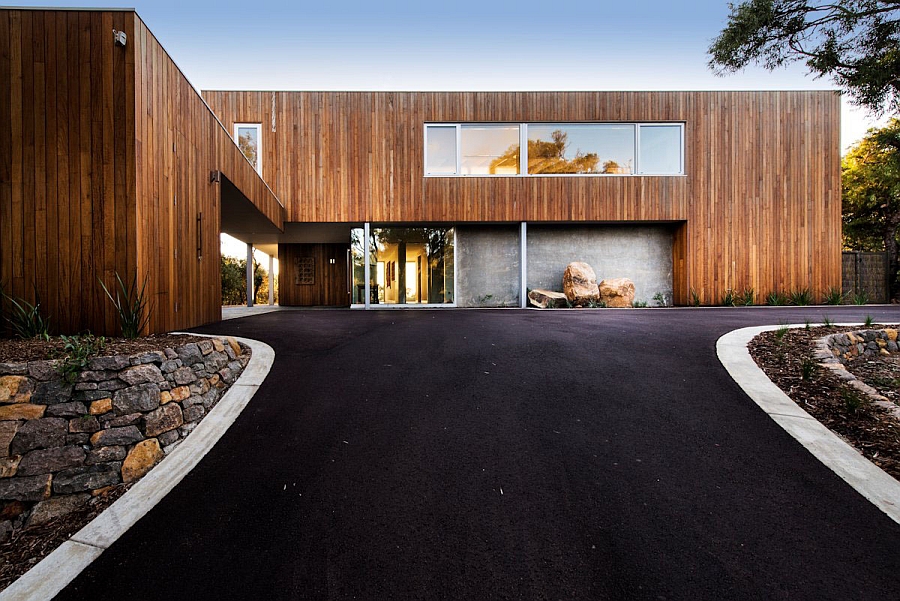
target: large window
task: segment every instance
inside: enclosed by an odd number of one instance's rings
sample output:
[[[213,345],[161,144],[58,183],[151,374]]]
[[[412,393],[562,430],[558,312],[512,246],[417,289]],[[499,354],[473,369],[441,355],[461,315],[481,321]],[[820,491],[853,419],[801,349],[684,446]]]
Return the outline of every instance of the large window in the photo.
[[[680,175],[684,174],[683,143],[684,126],[680,123],[571,123],[499,124],[442,124],[425,124],[426,149],[425,174],[431,176],[549,175]]]
[[[240,123],[236,123],[234,127],[235,140],[241,151],[257,172],[261,174],[262,170],[261,145],[261,124]]]

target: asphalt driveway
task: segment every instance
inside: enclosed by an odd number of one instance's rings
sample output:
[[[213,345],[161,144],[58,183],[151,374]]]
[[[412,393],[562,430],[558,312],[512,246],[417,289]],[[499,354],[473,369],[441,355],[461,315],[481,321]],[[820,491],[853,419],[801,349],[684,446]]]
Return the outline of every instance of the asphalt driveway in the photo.
[[[57,598],[62,599],[711,599],[900,599],[900,528],[819,463],[741,392],[715,358],[715,340],[726,331],[749,325],[831,319],[900,321],[897,308],[574,311],[466,310],[398,311],[302,311],[271,313],[197,329],[260,339],[275,348],[276,360],[268,379],[231,429],[186,479]]]

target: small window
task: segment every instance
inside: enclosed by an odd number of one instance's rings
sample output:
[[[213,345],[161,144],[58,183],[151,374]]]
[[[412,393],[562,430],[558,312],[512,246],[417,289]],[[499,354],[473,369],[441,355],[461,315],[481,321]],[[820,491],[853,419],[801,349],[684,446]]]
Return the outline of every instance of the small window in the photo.
[[[666,175],[683,174],[682,128],[681,124],[657,124],[647,125],[641,124],[639,128],[639,174]]]
[[[262,169],[261,144],[261,124],[236,123],[234,127],[235,136],[235,140],[241,151],[257,172],[261,174]]]
[[[528,124],[528,174],[632,174],[634,160],[634,124]]]

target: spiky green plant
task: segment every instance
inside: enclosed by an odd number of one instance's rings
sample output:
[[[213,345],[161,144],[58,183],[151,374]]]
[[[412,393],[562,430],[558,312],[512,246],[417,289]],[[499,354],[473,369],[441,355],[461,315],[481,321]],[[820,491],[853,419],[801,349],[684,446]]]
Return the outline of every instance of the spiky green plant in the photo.
[[[829,328],[833,328],[835,322],[827,316],[823,316],[823,324],[824,326]]]
[[[853,303],[856,305],[864,305],[869,302],[868,295],[865,291],[859,291],[853,295]]]
[[[642,300],[635,300],[631,305],[635,308],[646,308],[648,304],[646,301]]]
[[[781,344],[785,336],[789,332],[789,327],[786,325],[781,325],[775,332],[776,343]]]
[[[807,306],[813,303],[813,299],[812,294],[809,288],[804,288],[797,290],[792,290],[789,294],[789,298],[790,304],[797,306]]]
[[[742,290],[740,297],[740,303],[744,306],[751,306],[755,304],[755,299],[756,295],[753,287],[747,287]]]
[[[811,380],[817,370],[817,363],[812,359],[806,356],[801,362],[801,376],[802,380],[807,381]]]
[[[666,307],[668,306],[668,299],[666,295],[662,292],[658,292],[653,296],[653,300],[657,302],[659,306]]]
[[[831,287],[826,290],[823,297],[824,304],[829,305],[841,305],[844,299],[844,296],[840,288],[835,287]]]
[[[117,311],[119,322],[123,337],[132,339],[137,338],[149,322],[151,307],[148,307],[148,300],[145,293],[147,282],[146,276],[143,283],[138,289],[137,276],[132,280],[131,285],[127,287],[117,271],[116,276],[118,288],[114,297],[101,279],[100,284]]]
[[[729,288],[722,295],[720,303],[722,306],[733,307],[736,305],[737,298],[733,290]]]
[[[35,288],[35,305],[21,298],[15,298],[2,293],[2,297],[7,300],[10,305],[11,309],[5,319],[10,325],[15,336],[23,339],[40,338],[45,340],[49,339],[50,320],[42,315],[40,310],[41,298]]]
[[[776,290],[769,293],[766,297],[766,304],[770,306],[781,306],[787,304],[787,297],[781,292]]]
[[[700,300],[700,296],[698,292],[693,287],[690,290],[691,301],[691,305],[695,307],[699,307],[701,303]]]
[[[864,322],[864,326],[869,329],[873,324],[873,318],[871,315],[867,315]]]

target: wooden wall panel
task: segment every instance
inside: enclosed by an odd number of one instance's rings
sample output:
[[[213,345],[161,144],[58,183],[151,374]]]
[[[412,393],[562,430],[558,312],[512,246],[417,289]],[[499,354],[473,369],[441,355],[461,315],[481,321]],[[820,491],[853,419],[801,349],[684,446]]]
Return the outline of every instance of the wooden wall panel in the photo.
[[[0,238],[0,278],[8,294],[34,302],[37,295],[54,331],[73,333],[89,329],[96,332],[109,332],[115,325],[115,316],[99,285],[98,278],[111,281],[111,274],[135,272],[134,222],[129,220],[129,206],[134,204],[133,188],[127,186],[126,166],[134,148],[134,128],[127,123],[128,87],[134,83],[126,62],[133,59],[133,48],[113,46],[112,29],[128,30],[133,22],[133,13],[125,11],[9,10],[0,10]]]
[[[817,293],[840,283],[840,243],[839,96],[833,91],[752,92],[244,92],[212,91],[203,96],[229,130],[235,122],[263,122],[263,176],[285,205],[287,222],[566,222],[575,221],[684,222],[675,251],[681,271],[675,274],[676,298],[685,303],[693,288],[705,303],[715,303],[725,289],[752,287],[762,296],[771,291],[809,287]],[[423,123],[440,122],[684,121],[686,175],[682,177],[423,177]]]

